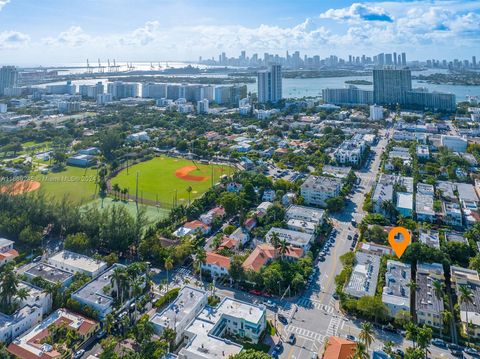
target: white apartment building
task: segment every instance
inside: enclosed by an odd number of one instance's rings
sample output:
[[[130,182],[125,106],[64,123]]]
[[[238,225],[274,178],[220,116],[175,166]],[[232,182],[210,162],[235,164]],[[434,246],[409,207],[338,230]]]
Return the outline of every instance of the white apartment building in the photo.
[[[454,152],[459,152],[461,153],[466,152],[466,147],[467,149],[468,142],[466,137],[455,136],[449,135],[441,135],[441,146],[442,146],[446,147]]]
[[[358,165],[360,162],[363,154],[366,148],[366,143],[362,140],[358,141],[353,139],[351,140],[345,141],[336,149],[334,153],[335,159],[338,163],[343,165],[347,164]]]
[[[316,176],[310,175],[306,180],[301,186],[301,194],[304,199],[306,204],[320,206],[325,207],[328,199],[338,196],[340,192],[342,186],[342,182],[340,179],[321,176]]]
[[[273,233],[277,234],[280,241],[284,240],[290,245],[295,247],[302,248],[305,253],[310,249],[312,243],[315,236],[312,234],[301,232],[294,230],[287,229],[275,227],[272,227],[267,233],[265,237],[268,242],[271,242],[271,238]]]
[[[48,263],[57,268],[73,273],[83,273],[93,278],[97,277],[101,273],[107,269],[107,263],[103,261],[97,260],[87,256],[69,251],[68,250],[64,250],[55,254],[48,259]]]
[[[404,263],[392,260],[387,260],[387,269],[385,275],[385,285],[382,294],[382,300],[388,309],[389,311],[389,315],[394,318],[400,311],[410,312],[410,290],[409,285],[411,278],[411,268],[409,264]]]
[[[380,256],[373,254],[366,253],[358,250],[355,254],[355,262],[350,279],[345,288],[345,293],[357,298],[360,298],[364,296],[373,296],[375,293],[378,280],[378,275],[380,267]]]
[[[47,315],[50,311],[52,306],[52,300],[51,295],[46,292],[42,289],[25,282],[20,282],[18,288],[19,289],[25,289],[29,292],[25,299],[14,298],[14,300],[18,302],[20,308],[11,315],[0,313],[0,342],[7,343],[11,342],[12,340],[26,331],[42,320],[43,316]]]
[[[369,115],[370,120],[376,121],[383,120],[384,118],[384,108],[381,106],[375,105],[371,105],[370,108],[370,117]]]

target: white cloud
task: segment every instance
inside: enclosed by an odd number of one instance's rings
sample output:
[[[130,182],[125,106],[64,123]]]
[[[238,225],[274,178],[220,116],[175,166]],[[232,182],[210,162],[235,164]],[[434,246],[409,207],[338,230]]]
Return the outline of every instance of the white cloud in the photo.
[[[22,47],[26,45],[30,41],[30,37],[23,33],[16,31],[4,31],[0,33],[0,49],[17,49]]]
[[[93,40],[93,38],[88,35],[83,31],[81,27],[77,26],[73,26],[65,31],[60,33],[57,37],[48,37],[43,39],[42,41],[45,45],[56,46],[61,46],[78,47],[83,45]]]
[[[331,19],[335,20],[364,21],[372,21],[389,22],[393,22],[393,19],[389,13],[383,8],[379,6],[372,6],[368,4],[354,3],[350,7],[337,9],[330,9],[320,15],[320,18]]]
[[[9,0],[0,0],[0,9],[1,11],[3,7],[11,1]]]
[[[263,24],[255,27],[250,27],[239,25],[209,25],[162,27],[160,21],[152,20],[128,32],[105,35],[86,34],[79,26],[74,26],[56,36],[43,39],[43,44],[50,46],[67,46],[84,48],[96,56],[120,56],[127,58],[137,56],[142,58],[193,59],[200,55],[205,56],[215,55],[222,51],[232,54],[244,49],[250,53],[257,52],[261,56],[266,52],[275,53],[287,50],[299,50],[310,55],[317,54],[325,56],[332,54],[366,53],[372,56],[375,52],[394,51],[406,51],[413,55],[423,54],[444,56],[448,58],[458,51],[471,54],[480,44],[480,2],[442,1],[434,0],[429,2],[423,1],[404,2],[356,3],[346,8],[330,9],[318,16],[309,18],[293,27],[282,27]],[[339,22],[335,26],[329,27],[332,21]]]
[[[136,29],[131,33],[126,36],[119,39],[121,45],[137,45],[145,46],[155,41],[159,35],[158,33],[160,28],[160,23],[157,21],[147,21],[144,26]]]

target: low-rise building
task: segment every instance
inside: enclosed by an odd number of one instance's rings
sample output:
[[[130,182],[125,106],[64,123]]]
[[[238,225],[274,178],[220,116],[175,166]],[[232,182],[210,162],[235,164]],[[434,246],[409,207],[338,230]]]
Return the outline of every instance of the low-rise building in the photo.
[[[350,279],[344,289],[345,293],[357,298],[360,298],[364,296],[373,296],[375,293],[378,280],[378,276],[380,265],[380,256],[365,253],[360,251],[355,253],[355,262]]]
[[[216,308],[206,307],[196,317],[190,324],[183,333],[183,336],[186,340],[186,345],[179,351],[179,357],[186,359],[196,359],[227,358],[238,353],[243,349],[242,345],[235,343],[235,338],[238,337],[255,344],[259,342],[262,334],[266,328],[267,324],[266,317],[266,310],[264,306],[251,304],[227,297],[226,296]]]
[[[388,202],[393,202],[394,189],[393,185],[397,180],[396,176],[385,174],[381,174],[377,183],[375,187],[375,190],[372,197],[372,201],[374,212],[379,213],[385,214],[385,211],[383,207],[383,203]]]
[[[29,283],[23,282],[18,283],[18,290],[25,290],[27,294],[25,298],[14,297],[13,301],[17,303],[18,309],[11,315],[0,313],[0,342],[7,343],[11,342],[13,339],[22,334],[33,326],[41,321],[43,317],[49,313],[52,306],[52,299],[51,295],[42,289],[35,286]]]
[[[156,334],[161,335],[166,328],[175,329],[176,337],[175,341],[178,345],[183,339],[185,330],[194,319],[203,309],[208,304],[208,296],[206,291],[189,286],[184,286],[180,291],[176,299],[166,308],[161,312],[154,315],[150,320],[153,325]]]
[[[288,229],[295,231],[302,232],[309,234],[314,234],[316,230],[317,227],[316,227],[315,223],[302,220],[294,219],[290,219],[287,221],[287,225]]]
[[[435,221],[434,200],[433,195],[426,194],[422,194],[417,192],[415,200],[415,210],[418,221],[423,221],[431,223]]]
[[[400,215],[401,215],[405,217],[412,217],[413,213],[413,195],[412,193],[402,192],[398,192],[397,195],[397,199],[396,208]]]
[[[252,271],[259,272],[261,268],[280,256],[279,251],[269,244],[259,244],[245,260],[242,266],[245,271]],[[285,259],[294,260],[301,258],[304,254],[303,249],[297,247],[289,246],[285,254],[284,255]]]
[[[314,223],[317,226],[322,224],[324,220],[325,216],[325,211],[322,209],[320,209],[298,205],[290,205],[286,211],[285,216],[286,221],[292,219],[305,221]]]
[[[409,264],[404,263],[392,260],[387,260],[387,268],[385,276],[385,285],[382,294],[382,300],[388,309],[391,317],[395,317],[400,311],[410,312],[410,291],[409,284],[411,280],[411,269]]]
[[[417,145],[416,148],[416,153],[418,158],[421,159],[425,160],[430,158],[430,153],[428,145]]]
[[[460,153],[466,152],[467,147],[468,143],[466,137],[455,136],[449,135],[441,135],[441,145],[455,152],[462,152]]]
[[[475,270],[468,269],[455,266],[450,266],[451,274],[451,279],[452,287],[454,287],[458,298],[460,295],[461,286],[467,286],[470,290],[472,294],[471,298],[473,302],[469,303],[459,301],[460,311],[460,317],[464,333],[466,333],[467,324],[468,322],[468,335],[475,338],[480,338],[480,310],[478,307],[478,303],[480,303],[480,279],[477,271]]]
[[[310,248],[314,238],[314,235],[293,230],[285,229],[284,228],[272,227],[267,233],[265,238],[270,243],[273,233],[276,233],[280,241],[284,240],[290,245],[295,247],[302,248],[304,252],[307,252]]]
[[[81,305],[86,306],[93,310],[101,320],[105,319],[108,314],[112,312],[114,299],[112,296],[113,292],[117,292],[116,284],[112,279],[114,272],[116,268],[123,268],[126,267],[120,264],[115,264],[107,270],[80,288],[71,295],[72,299],[80,303]]]
[[[415,300],[417,319],[418,324],[422,325],[425,324],[432,327],[442,327],[443,323],[442,311],[444,310],[444,305],[443,298],[438,298],[434,292],[433,281],[438,280],[444,282],[444,276],[443,265],[438,263],[427,264],[423,263],[419,263],[417,266],[416,281],[417,286]]]
[[[4,238],[0,238],[0,267],[10,262],[15,259],[19,255],[17,251],[13,248],[14,242],[10,240]]]
[[[77,154],[72,156],[67,159],[66,163],[71,166],[84,167],[88,167],[93,166],[96,162],[95,156],[83,154]]]
[[[202,263],[202,271],[207,271],[214,277],[228,276],[230,267],[230,258],[213,252],[207,252],[206,254],[205,263]]]
[[[76,350],[93,337],[100,327],[98,322],[82,316],[65,309],[58,309],[47,318],[24,334],[18,337],[9,345],[7,349],[9,353],[20,359],[46,359],[57,359],[69,357]],[[79,340],[74,347],[68,347],[64,344],[49,342],[48,339],[52,339],[50,328],[53,326],[59,327],[64,325],[68,330],[73,331]]]
[[[99,260],[80,254],[72,252],[67,250],[63,250],[55,254],[48,259],[48,263],[53,266],[60,269],[73,273],[82,273],[87,275],[92,278],[96,277],[101,273],[107,269],[107,263],[103,261]]]
[[[421,229],[419,235],[419,241],[424,244],[432,248],[439,249],[440,249],[440,245],[439,232],[437,231],[431,230],[427,230]]]
[[[444,201],[443,203],[442,201],[442,207],[443,213],[442,220],[445,224],[450,225],[456,227],[462,227],[463,223],[462,218],[462,214],[461,209],[458,203]]]
[[[301,194],[304,199],[306,204],[325,207],[328,199],[338,196],[340,192],[342,186],[342,182],[340,179],[328,177],[320,176],[316,176],[310,175],[306,180],[301,186]]]
[[[361,161],[364,152],[366,148],[366,143],[362,140],[359,141],[355,140],[346,140],[335,150],[334,155],[335,159],[339,164],[344,165],[359,165]]]
[[[25,275],[30,281],[36,278],[41,278],[47,282],[51,284],[61,284],[62,287],[68,287],[72,282],[74,277],[73,273],[69,272],[53,266],[46,263],[40,263],[30,268],[24,272]]]

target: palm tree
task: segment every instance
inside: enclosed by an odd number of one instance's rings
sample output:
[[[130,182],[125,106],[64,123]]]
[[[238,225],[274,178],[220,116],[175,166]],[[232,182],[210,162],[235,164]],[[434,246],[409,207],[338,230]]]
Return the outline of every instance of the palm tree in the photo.
[[[354,354],[353,352],[349,359],[368,359],[370,358],[368,354],[367,348],[366,348],[365,344],[361,343],[357,343],[355,349]]]
[[[374,333],[372,325],[370,322],[363,322],[361,326],[362,329],[359,335],[359,337],[361,341],[365,346],[367,350],[368,350],[374,339]]]
[[[134,298],[134,312],[136,315],[137,310],[137,306],[138,298],[142,293],[144,281],[142,277],[137,277],[133,280],[132,285],[132,291]]]
[[[199,271],[200,278],[200,282],[202,283],[203,286],[202,275],[202,265],[206,263],[206,251],[202,248],[200,248],[197,252],[194,260],[196,269]]]
[[[413,347],[415,350],[416,346],[416,340],[418,331],[418,327],[413,323],[409,321],[405,327],[406,333],[406,338],[412,341],[413,343]]]
[[[165,264],[164,265],[167,272],[167,291],[168,293],[169,277],[169,269],[170,271],[173,267],[173,261],[171,257],[169,257],[165,260]]]
[[[109,336],[111,333],[114,325],[115,319],[112,313],[107,314],[107,315],[105,319],[105,331]]]
[[[193,190],[191,186],[188,186],[186,190],[188,194],[188,204],[190,207],[191,199],[191,194],[192,190]]]
[[[13,298],[17,294],[19,281],[17,276],[13,269],[13,265],[9,264],[4,267],[3,271],[0,275],[0,307],[5,311],[9,312],[11,309]]]
[[[284,257],[285,255],[288,251],[288,242],[284,239],[280,241],[278,245],[279,254],[281,255],[282,260],[284,260]]]
[[[270,241],[272,245],[275,249],[278,249],[280,241],[280,240],[279,236],[277,232],[273,231],[270,236]]]
[[[126,281],[127,283],[127,279],[126,270],[122,267],[119,267],[115,268],[112,274],[111,281],[112,286],[116,287],[117,294],[117,298],[119,298],[121,304],[122,302],[123,304],[123,298],[125,289],[127,286]]]
[[[118,196],[121,190],[120,187],[116,182],[114,185],[113,183],[112,189],[114,193],[115,197],[115,200],[119,199],[118,198]]]
[[[392,200],[387,200],[382,202],[381,207],[387,216],[389,217],[390,221],[393,221],[393,219],[395,216],[397,211],[395,206]]]
[[[471,289],[466,285],[460,285],[459,288],[459,300],[460,304],[462,304],[466,306],[473,304],[472,293]],[[468,309],[467,307],[465,311],[466,315],[466,326],[467,344],[468,346],[469,340],[469,330]]]
[[[447,326],[448,327],[451,323],[452,318],[452,313],[450,311],[446,310],[445,310],[441,312],[442,316],[443,324]]]
[[[433,292],[438,301],[443,301],[443,295],[444,285],[440,280],[436,279],[435,279],[432,286],[433,288]],[[440,328],[439,326],[440,335],[442,338],[443,330],[443,319],[441,322]]]

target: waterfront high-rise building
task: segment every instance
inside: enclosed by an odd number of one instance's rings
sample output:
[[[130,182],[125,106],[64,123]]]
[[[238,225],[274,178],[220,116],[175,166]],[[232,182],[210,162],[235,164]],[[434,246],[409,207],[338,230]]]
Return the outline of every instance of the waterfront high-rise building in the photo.
[[[258,97],[259,103],[264,103],[269,102],[276,103],[282,99],[282,74],[281,65],[274,64],[267,70],[259,71],[257,75]]]
[[[406,53],[404,52],[402,52],[401,57],[401,62],[402,66],[406,66],[407,64],[406,57]]]
[[[5,92],[5,88],[12,88],[17,86],[18,76],[18,71],[15,66],[3,66],[0,70],[0,96],[3,96]]]
[[[405,93],[412,90],[411,73],[409,69],[402,69],[386,68],[384,69],[373,69],[373,82],[374,88],[373,99],[376,104],[406,104],[407,101]]]

